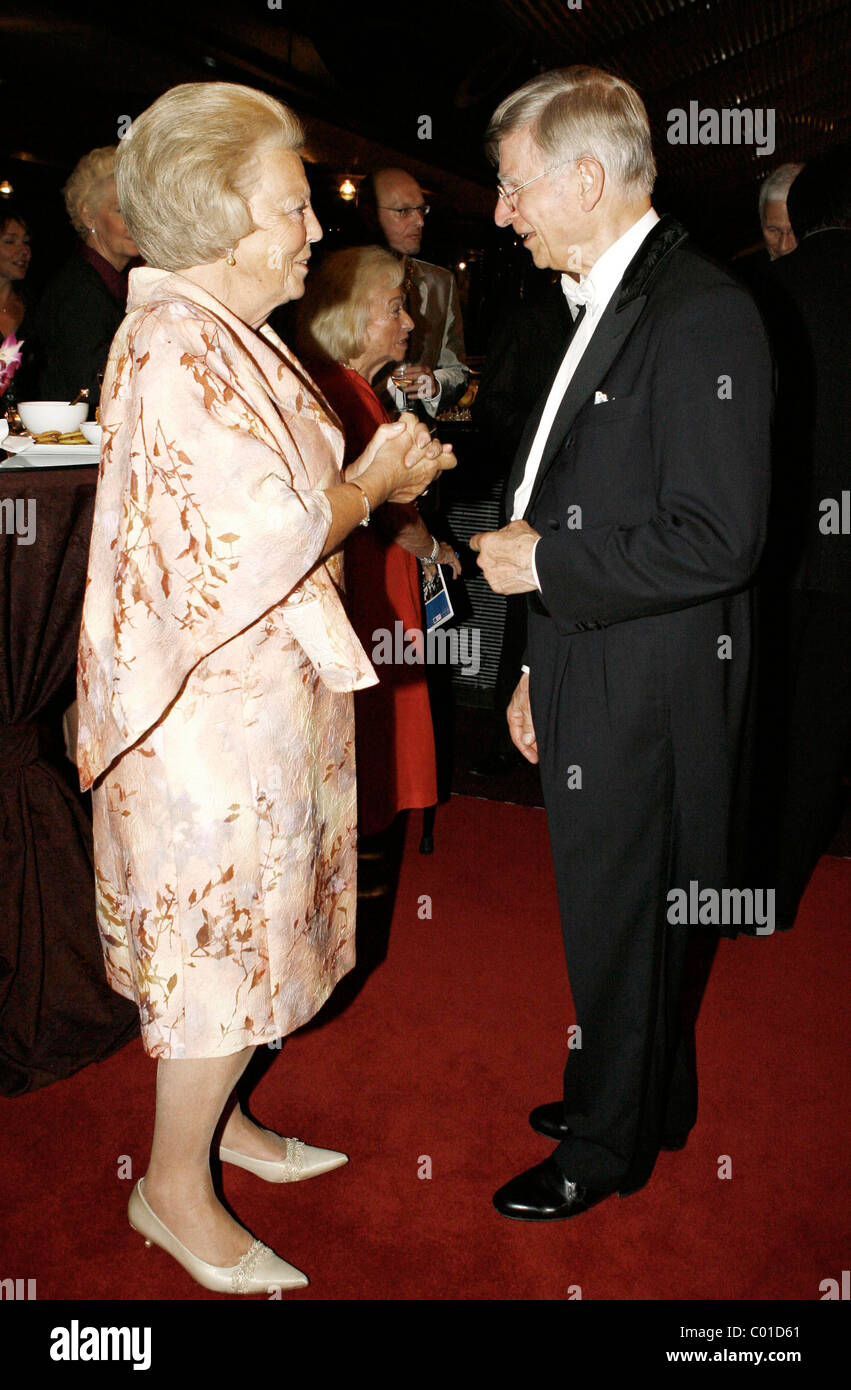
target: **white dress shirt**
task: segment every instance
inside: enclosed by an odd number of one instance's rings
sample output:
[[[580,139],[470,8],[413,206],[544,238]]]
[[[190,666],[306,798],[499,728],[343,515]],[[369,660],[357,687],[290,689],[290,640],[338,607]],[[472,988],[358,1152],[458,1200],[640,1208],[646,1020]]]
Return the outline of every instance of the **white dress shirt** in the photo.
[[[570,275],[562,275],[562,287],[574,320],[578,317],[580,304],[585,303],[585,313],[569,344],[551,389],[525,465],[524,475],[515,493],[511,520],[522,519],[532,493],[542,457],[556,414],[571,380],[603,314],[622,279],[628,266],[659,217],[652,207],[598,258],[587,277],[577,283]],[[532,569],[536,585],[540,589],[533,550]]]

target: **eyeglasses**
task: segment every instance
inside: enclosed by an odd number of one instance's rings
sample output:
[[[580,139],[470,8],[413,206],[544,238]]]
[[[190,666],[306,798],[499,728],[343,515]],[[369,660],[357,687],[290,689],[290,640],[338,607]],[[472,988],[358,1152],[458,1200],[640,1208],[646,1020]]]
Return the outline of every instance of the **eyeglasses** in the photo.
[[[418,206],[397,208],[384,205],[377,205],[383,210],[390,211],[398,221],[404,220],[415,214],[417,214],[424,218],[430,213],[430,205],[423,204]]]
[[[574,160],[567,160],[530,179],[510,190],[506,189],[501,183],[497,184],[498,197],[504,201],[511,212],[516,211],[516,195],[523,189],[538,180],[550,174],[557,172],[568,164],[578,162]]]

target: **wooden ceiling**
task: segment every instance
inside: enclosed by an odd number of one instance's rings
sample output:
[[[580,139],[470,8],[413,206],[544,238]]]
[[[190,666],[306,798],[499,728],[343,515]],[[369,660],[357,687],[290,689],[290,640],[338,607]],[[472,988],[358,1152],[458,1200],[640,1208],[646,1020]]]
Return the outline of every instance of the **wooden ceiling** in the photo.
[[[118,117],[136,113],[174,82],[217,79],[249,82],[276,92],[312,122],[310,154],[329,169],[356,171],[397,157],[467,218],[487,215],[492,208],[492,174],[481,150],[482,132],[498,100],[538,70],[573,63],[590,63],[620,73],[637,85],[650,111],[660,172],[658,201],[703,226],[707,239],[726,252],[752,241],[757,232],[756,197],[759,180],[778,163],[806,158],[848,137],[851,113],[851,5],[848,0],[587,0],[487,0],[426,0],[423,4],[360,0],[356,3],[274,0],[146,0],[145,4],[86,3],[38,6],[11,0],[0,11],[0,91],[3,97],[3,158],[15,153],[65,172],[84,149],[115,141]],[[672,145],[666,140],[669,110],[699,107],[773,110],[776,149],[766,156],[745,145]],[[430,119],[430,139],[422,139],[424,115]]]

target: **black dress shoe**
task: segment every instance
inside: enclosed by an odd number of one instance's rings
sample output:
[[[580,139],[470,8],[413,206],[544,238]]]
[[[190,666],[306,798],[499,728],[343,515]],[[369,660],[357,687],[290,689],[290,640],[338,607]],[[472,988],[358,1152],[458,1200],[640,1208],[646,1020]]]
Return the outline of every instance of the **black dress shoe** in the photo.
[[[494,1194],[493,1203],[497,1211],[509,1218],[524,1221],[539,1221],[565,1219],[584,1212],[610,1194],[591,1190],[569,1180],[562,1172],[551,1157],[511,1180]]]
[[[564,1106],[561,1101],[538,1106],[530,1113],[529,1120],[530,1125],[535,1132],[560,1142],[569,1136],[571,1132],[564,1118]],[[659,1145],[661,1149],[667,1151],[678,1151],[684,1148],[689,1136],[689,1131],[683,1133],[666,1136]]]
[[[539,1105],[529,1114],[529,1123],[535,1132],[549,1138],[560,1141],[568,1137],[571,1131],[564,1118],[564,1105],[561,1101]]]

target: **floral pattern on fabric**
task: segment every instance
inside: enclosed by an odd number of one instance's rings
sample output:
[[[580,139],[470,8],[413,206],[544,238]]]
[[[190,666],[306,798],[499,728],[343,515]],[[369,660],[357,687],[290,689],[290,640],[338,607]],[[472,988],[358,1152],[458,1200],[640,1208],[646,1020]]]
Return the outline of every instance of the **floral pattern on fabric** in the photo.
[[[223,1055],[285,1035],[311,1018],[354,962],[356,883],[356,809],[352,693],[377,679],[341,607],[341,556],[320,560],[332,514],[323,490],[339,480],[343,440],[307,376],[268,327],[255,334],[217,301],[179,275],[147,269],[132,272],[128,315],[114,341],[103,385],[101,412],[104,434],[78,664],[79,760],[82,787],[92,786],[98,919],[109,982],[139,1006],[145,1049],[156,1058]]]

